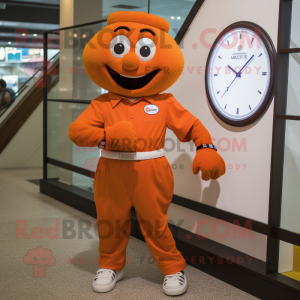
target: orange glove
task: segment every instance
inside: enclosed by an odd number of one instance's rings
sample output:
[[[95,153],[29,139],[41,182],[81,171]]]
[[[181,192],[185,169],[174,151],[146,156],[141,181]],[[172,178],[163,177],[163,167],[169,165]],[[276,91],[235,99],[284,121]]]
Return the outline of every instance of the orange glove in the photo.
[[[112,126],[108,127],[105,128],[105,134],[106,144],[109,151],[117,151],[136,152],[137,148],[137,138],[136,133],[134,127],[132,123],[128,121],[120,121]]]
[[[202,179],[206,181],[212,179],[216,179],[225,174],[226,168],[225,163],[223,159],[215,150],[211,149],[201,149],[197,151],[197,152],[192,165],[193,172],[196,176],[199,172],[200,169],[202,173]]]
[[[226,168],[224,160],[222,158],[214,149],[202,149],[198,150],[195,157],[193,161],[192,168],[195,175],[199,173],[200,169],[202,173],[202,179],[206,181],[212,179],[216,179],[225,174]],[[187,136],[188,139],[192,139],[197,147],[203,144],[212,144],[212,140],[210,134],[198,119],[194,124]]]

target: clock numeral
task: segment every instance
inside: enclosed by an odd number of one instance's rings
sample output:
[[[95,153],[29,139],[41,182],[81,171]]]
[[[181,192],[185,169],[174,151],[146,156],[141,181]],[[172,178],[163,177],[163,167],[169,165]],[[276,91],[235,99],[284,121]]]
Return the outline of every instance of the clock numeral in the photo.
[[[267,72],[262,72],[263,77],[264,76],[267,75]]]
[[[253,43],[254,39],[253,37],[251,43],[252,44]]]
[[[249,109],[252,110],[251,106],[249,104]]]
[[[227,39],[227,44],[230,45],[228,40]]]
[[[219,91],[216,93],[219,94],[221,92]]]
[[[239,114],[239,108],[237,108],[237,110],[236,114]]]
[[[219,55],[218,57],[221,59],[222,59]]]
[[[242,34],[240,34],[240,39],[242,39]]]
[[[258,56],[258,57],[262,56],[262,53]]]
[[[259,91],[257,91],[261,94],[263,92]]]
[[[225,108],[226,110],[227,105],[226,103]]]
[[[214,77],[218,76],[218,74],[214,74]]]

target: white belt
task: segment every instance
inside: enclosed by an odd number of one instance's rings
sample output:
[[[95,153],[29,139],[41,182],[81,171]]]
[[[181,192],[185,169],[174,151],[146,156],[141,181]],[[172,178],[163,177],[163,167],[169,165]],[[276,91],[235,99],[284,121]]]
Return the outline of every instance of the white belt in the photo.
[[[164,156],[165,156],[165,153],[163,149],[155,150],[156,151],[140,152],[121,152],[107,151],[102,149],[101,152],[101,156],[105,158],[119,160],[145,160],[157,158]]]

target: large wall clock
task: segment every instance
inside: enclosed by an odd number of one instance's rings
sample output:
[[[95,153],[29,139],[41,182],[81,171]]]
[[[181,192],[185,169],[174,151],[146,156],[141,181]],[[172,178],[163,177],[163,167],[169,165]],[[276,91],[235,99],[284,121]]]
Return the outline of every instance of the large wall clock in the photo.
[[[246,22],[237,22],[224,29],[219,35],[212,46],[207,60],[205,80],[206,90],[208,100],[214,112],[221,120],[230,125],[235,126],[244,126],[252,123],[261,117],[265,112],[269,106],[273,98],[274,92],[274,86],[275,64],[276,51],[271,39],[264,29],[254,23]]]

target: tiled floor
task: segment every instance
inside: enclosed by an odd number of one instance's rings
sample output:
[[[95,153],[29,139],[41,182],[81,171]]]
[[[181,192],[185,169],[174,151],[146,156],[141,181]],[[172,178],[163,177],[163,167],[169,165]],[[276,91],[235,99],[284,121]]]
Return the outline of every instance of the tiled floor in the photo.
[[[91,283],[98,266],[96,262],[98,254],[98,239],[93,229],[96,223],[95,219],[44,195],[39,193],[39,186],[26,180],[34,180],[42,177],[42,169],[15,169],[13,170],[0,170],[0,250],[2,256],[0,262],[1,273],[0,282],[0,299],[36,299],[40,300],[53,299],[154,299],[171,299],[163,294],[161,286],[163,277],[156,264],[152,262],[152,257],[147,245],[143,242],[131,237],[127,249],[127,262],[124,279],[120,281],[112,292],[104,294],[96,294],[91,287]],[[212,299],[225,300],[258,299],[188,265],[186,271],[189,287],[187,293],[180,297],[180,299]],[[79,227],[90,225],[89,236],[83,235],[81,238]],[[34,270],[33,263],[37,261],[39,259],[37,263],[46,265],[44,274],[42,268]],[[50,228],[57,226],[57,231]],[[70,226],[72,230],[65,230]]]

